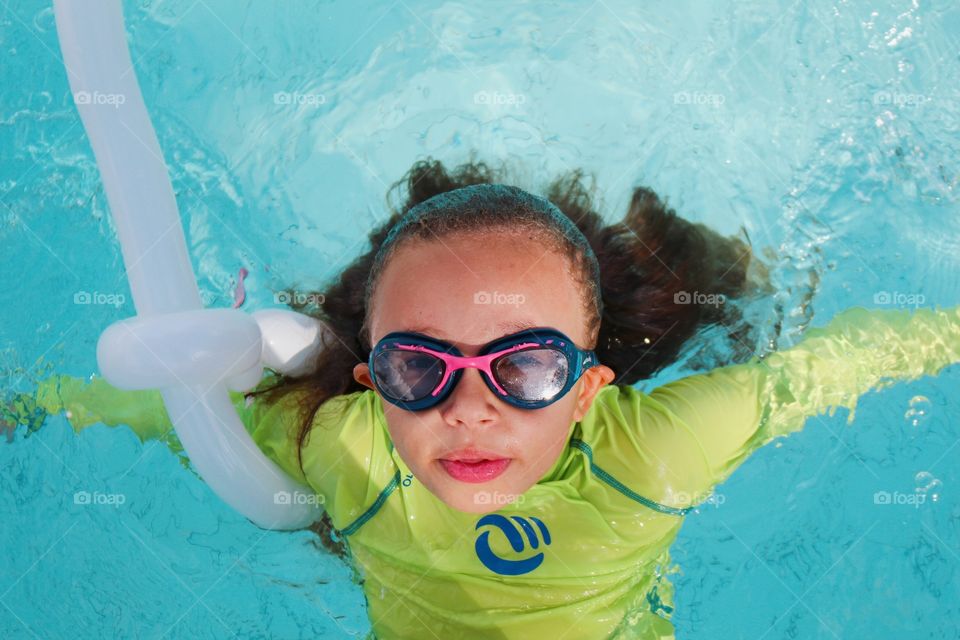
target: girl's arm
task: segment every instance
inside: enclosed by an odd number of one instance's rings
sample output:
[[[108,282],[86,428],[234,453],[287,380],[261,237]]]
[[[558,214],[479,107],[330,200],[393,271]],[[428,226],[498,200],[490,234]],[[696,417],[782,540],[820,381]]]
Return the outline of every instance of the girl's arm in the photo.
[[[101,377],[93,376],[89,380],[65,375],[56,374],[38,383],[35,399],[36,405],[48,415],[63,413],[76,432],[99,422],[112,427],[126,425],[144,441],[152,439],[163,439],[168,435],[175,436],[160,394],[157,390],[132,391],[122,390],[112,386]]]
[[[938,373],[943,367],[960,361],[960,306],[944,310],[869,310],[855,306],[837,315],[826,327],[807,330],[801,342],[791,348],[740,364],[677,380],[655,389],[642,404],[644,446],[665,470],[663,483],[674,488],[663,498],[676,507],[700,503],[712,487],[727,478],[754,451],[777,437],[802,429],[806,419],[843,406],[850,410],[848,425],[854,418],[858,397],[871,389],[882,389],[895,383]]]
[[[303,446],[303,473],[298,460],[298,438],[301,416],[295,393],[272,404],[255,401],[248,404],[242,392],[230,392],[230,396],[244,425],[258,448],[292,478],[323,496],[323,507],[337,528],[345,528],[362,516],[380,491],[391,482],[396,471],[379,401],[372,389],[332,397],[316,413],[312,429]],[[90,381],[58,374],[40,382],[35,398],[24,394],[18,397],[21,408],[30,402],[39,413],[69,412],[68,419],[76,431],[99,422],[111,426],[126,425],[143,440],[158,439],[165,442],[176,452],[183,452],[158,390],[130,391],[117,389],[97,376]],[[17,410],[21,417],[28,412]]]
[[[114,387],[101,377],[95,376],[89,380],[63,375],[54,375],[39,382],[35,395],[20,394],[6,404],[4,411],[7,421],[31,425],[31,430],[39,427],[46,415],[64,413],[76,432],[92,425],[100,423],[113,427],[126,424],[142,441],[156,439],[166,443],[176,454],[183,451],[158,390],[127,391]],[[259,402],[248,402],[242,392],[230,391],[230,398],[242,422],[259,448],[295,480],[306,485],[306,480],[300,470],[297,457],[294,419],[290,419],[296,412],[292,406],[286,407],[283,401],[270,406]]]

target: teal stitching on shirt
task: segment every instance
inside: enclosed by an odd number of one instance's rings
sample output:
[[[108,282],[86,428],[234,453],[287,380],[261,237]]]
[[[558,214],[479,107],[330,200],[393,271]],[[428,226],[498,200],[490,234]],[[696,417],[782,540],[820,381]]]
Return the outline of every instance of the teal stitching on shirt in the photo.
[[[400,483],[400,471],[397,470],[391,482],[382,490],[377,499],[371,507],[352,523],[340,532],[344,535],[350,535],[354,533],[367,521],[374,516],[389,496]]]
[[[683,516],[694,507],[679,508],[671,507],[657,503],[642,496],[634,492],[620,482],[610,474],[595,464],[593,460],[593,453],[591,447],[586,443],[581,440],[575,438],[571,440],[571,446],[575,447],[585,453],[590,463],[590,468],[593,473],[602,480],[626,496],[654,510],[671,515]]]

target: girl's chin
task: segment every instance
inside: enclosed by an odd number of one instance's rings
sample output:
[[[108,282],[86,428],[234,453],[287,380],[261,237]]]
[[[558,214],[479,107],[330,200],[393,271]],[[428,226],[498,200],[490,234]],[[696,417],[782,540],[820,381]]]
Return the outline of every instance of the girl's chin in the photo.
[[[451,477],[439,462],[435,459],[431,484],[437,488],[437,492],[428,487],[434,495],[450,508],[465,513],[482,514],[494,512],[522,500],[523,493],[531,487],[518,491],[514,482],[503,482],[517,470],[518,460],[513,460],[506,471],[494,480],[488,482],[474,483],[464,482]]]

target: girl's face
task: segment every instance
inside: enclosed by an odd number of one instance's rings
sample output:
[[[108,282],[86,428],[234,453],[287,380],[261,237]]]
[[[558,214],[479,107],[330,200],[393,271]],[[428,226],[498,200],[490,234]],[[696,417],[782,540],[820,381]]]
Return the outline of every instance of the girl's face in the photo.
[[[388,261],[371,302],[371,339],[374,346],[385,334],[396,331],[416,331],[454,345],[466,356],[476,355],[481,347],[495,339],[521,329],[508,325],[527,321],[533,327],[555,327],[582,348],[588,348],[582,297],[564,257],[541,246],[535,241],[499,234],[479,239],[459,236],[436,241],[418,241],[404,246]],[[615,378],[611,368],[601,365],[588,369],[566,395],[543,409],[529,410],[514,407],[497,398],[484,383],[480,369],[462,369],[460,382],[442,403],[424,411],[410,412],[383,401],[388,430],[398,453],[419,481],[449,506],[464,512],[481,513],[495,511],[518,498],[550,470],[567,445],[570,427],[584,416],[598,391]],[[440,459],[469,446],[510,459],[506,468],[498,477],[479,483],[466,482],[450,475]],[[356,381],[375,389],[367,364],[361,363],[353,369]]]

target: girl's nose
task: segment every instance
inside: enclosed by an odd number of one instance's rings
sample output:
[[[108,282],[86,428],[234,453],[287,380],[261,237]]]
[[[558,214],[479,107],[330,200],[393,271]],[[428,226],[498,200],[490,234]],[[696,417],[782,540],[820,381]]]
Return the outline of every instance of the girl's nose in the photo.
[[[469,426],[480,425],[485,425],[495,419],[497,412],[496,406],[497,400],[483,379],[483,374],[479,369],[473,368],[462,369],[462,375],[457,385],[447,399],[441,406],[441,413],[448,424]]]

